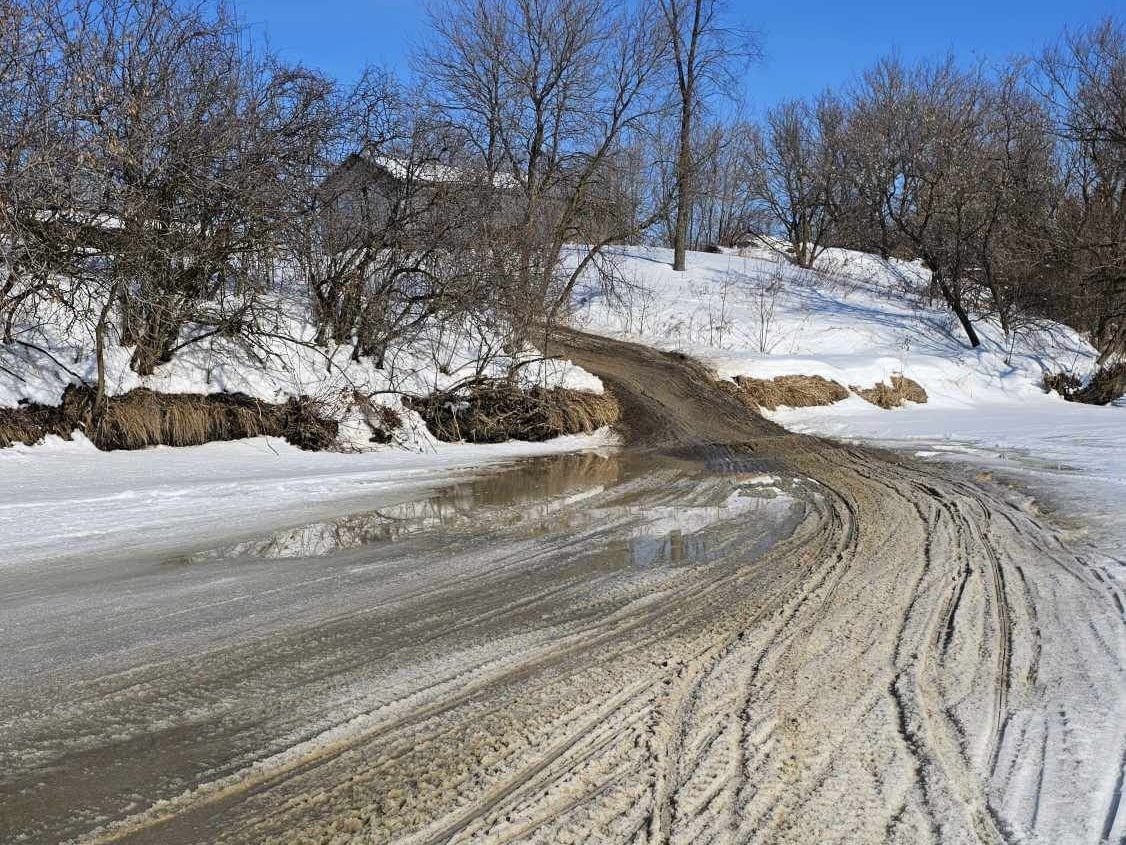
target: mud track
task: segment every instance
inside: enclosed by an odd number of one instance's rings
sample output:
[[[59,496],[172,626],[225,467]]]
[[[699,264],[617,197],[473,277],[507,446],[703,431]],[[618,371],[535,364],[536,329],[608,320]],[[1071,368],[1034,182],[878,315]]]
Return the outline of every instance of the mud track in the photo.
[[[581,497],[562,498],[530,535],[481,517],[478,532],[425,540],[380,558],[381,587],[349,611],[183,660],[165,660],[105,674],[77,686],[59,715],[16,702],[4,727],[22,753],[4,758],[15,774],[0,777],[0,825],[36,841],[62,837],[131,842],[556,842],[751,843],[1101,842],[1122,836],[1123,603],[1093,553],[1079,554],[1004,490],[895,456],[786,433],[716,387],[699,364],[650,349],[575,333],[561,338],[559,350],[601,377],[623,405],[624,463]],[[708,553],[695,565],[632,569],[608,551],[639,509],[681,507],[764,473],[782,476],[795,503],[784,532],[767,545],[747,517],[707,527]],[[199,757],[173,779],[144,763],[145,750]],[[136,712],[167,720],[167,735],[129,725]],[[306,719],[330,700],[342,715],[311,727]],[[76,786],[76,760],[104,781]],[[183,721],[185,687],[204,717]],[[460,572],[454,584],[434,573]]]

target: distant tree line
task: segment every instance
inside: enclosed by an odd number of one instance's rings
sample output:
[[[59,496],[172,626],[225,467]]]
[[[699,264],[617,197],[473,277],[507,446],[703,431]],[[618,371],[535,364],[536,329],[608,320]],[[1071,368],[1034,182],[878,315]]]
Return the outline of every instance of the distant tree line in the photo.
[[[1121,22],[1110,20],[1069,34],[1041,54],[999,69],[963,68],[953,59],[909,65],[893,58],[879,61],[854,84],[811,100],[779,103],[750,132],[754,140],[742,177],[753,206],[770,215],[766,230],[784,237],[795,262],[809,267],[827,246],[841,246],[896,257],[919,259],[931,272],[933,290],[957,316],[971,345],[979,345],[971,314],[995,316],[1009,333],[1016,313],[1032,313],[1058,319],[1086,332],[1105,360],[1126,355],[1126,33]]]
[[[185,349],[217,337],[264,349],[294,308],[314,322],[316,347],[345,346],[382,364],[389,349],[442,325],[475,334],[483,355],[516,352],[565,315],[580,286],[596,283],[610,296],[620,282],[607,245],[659,241],[674,247],[674,267],[684,269],[688,249],[735,244],[750,233],[783,238],[793,261],[809,267],[829,245],[921,260],[932,272],[933,294],[946,302],[976,346],[975,318],[994,314],[1008,330],[1015,314],[1030,311],[1063,320],[1087,332],[1107,359],[1126,350],[1126,35],[1117,20],[1069,34],[1044,53],[1000,70],[967,69],[952,60],[914,64],[882,60],[847,89],[773,107],[760,122],[736,118],[719,107],[758,46],[721,0],[447,0],[431,8],[431,31],[409,82],[373,67],[350,85],[281,59],[241,24],[234,8],[219,0],[0,0],[0,345],[36,345],[36,325],[63,319],[99,359],[99,395],[104,397],[104,356],[111,343],[129,347],[135,372],[147,374]],[[343,167],[347,161],[377,162],[382,181],[366,182]]]

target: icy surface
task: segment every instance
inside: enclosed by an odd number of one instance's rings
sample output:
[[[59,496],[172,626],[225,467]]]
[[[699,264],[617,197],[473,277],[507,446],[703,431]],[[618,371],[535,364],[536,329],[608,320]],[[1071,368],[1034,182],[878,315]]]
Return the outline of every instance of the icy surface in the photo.
[[[1043,395],[1027,397],[1023,402],[984,401],[960,407],[906,406],[889,413],[854,397],[830,407],[779,410],[770,416],[792,430],[868,442],[908,450],[926,459],[959,460],[1013,475],[1035,495],[1064,512],[1070,519],[1086,521],[1099,540],[1120,551],[1126,551],[1126,408],[1093,406],[1066,402]]]

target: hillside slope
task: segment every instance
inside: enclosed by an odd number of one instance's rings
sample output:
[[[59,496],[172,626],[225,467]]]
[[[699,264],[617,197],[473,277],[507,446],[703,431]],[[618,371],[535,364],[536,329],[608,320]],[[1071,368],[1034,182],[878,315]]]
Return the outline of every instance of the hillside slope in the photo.
[[[687,273],[671,271],[671,251],[652,248],[621,248],[615,255],[623,293],[620,303],[600,296],[583,299],[576,320],[586,328],[684,352],[709,362],[721,376],[750,375],[763,378],[792,374],[820,375],[847,385],[870,386],[900,372],[923,384],[933,405],[953,407],[1042,396],[1040,382],[1045,373],[1065,370],[1085,375],[1094,367],[1095,350],[1068,327],[1046,321],[1022,320],[1008,339],[994,320],[977,321],[983,345],[971,350],[949,310],[928,298],[926,272],[918,265],[845,250],[829,250],[820,258],[816,272],[797,268],[768,249],[749,249],[737,254],[691,253]]]

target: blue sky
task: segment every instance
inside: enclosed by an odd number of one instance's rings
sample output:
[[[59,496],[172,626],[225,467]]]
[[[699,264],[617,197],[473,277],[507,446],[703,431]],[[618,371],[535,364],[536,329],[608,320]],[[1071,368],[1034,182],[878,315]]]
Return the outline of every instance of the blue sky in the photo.
[[[1030,50],[1055,37],[1066,26],[1080,26],[1112,13],[1122,13],[1124,0],[911,0],[864,2],[817,0],[794,2],[731,0],[730,7],[739,21],[762,33],[765,59],[747,72],[745,94],[753,111],[784,97],[805,96],[844,82],[879,56],[894,51],[907,58],[939,56],[951,51],[964,60],[1001,60],[1015,53]],[[273,47],[288,59],[299,60],[349,80],[367,63],[405,70],[410,50],[427,36],[421,0],[235,0],[245,21],[268,36]]]

